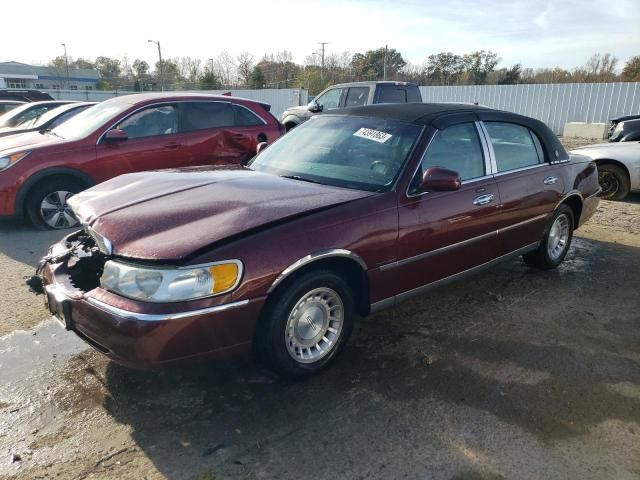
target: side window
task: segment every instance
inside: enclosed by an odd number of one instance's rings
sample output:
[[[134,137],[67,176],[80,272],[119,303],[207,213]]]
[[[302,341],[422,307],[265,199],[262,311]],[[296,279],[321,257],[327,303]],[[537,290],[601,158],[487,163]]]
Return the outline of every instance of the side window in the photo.
[[[481,177],[485,175],[484,157],[477,131],[473,123],[463,123],[448,127],[436,133],[422,159],[417,174],[412,183],[410,193],[417,193],[423,172],[430,167],[443,167],[457,172],[463,181]]]
[[[341,97],[343,89],[339,88],[329,90],[320,96],[315,99],[318,104],[323,106],[324,111],[337,108],[339,107]]]
[[[423,103],[422,102],[422,97],[420,93],[419,87],[415,86],[408,86],[407,88],[406,86],[407,96],[407,102]]]
[[[141,110],[128,117],[115,127],[125,131],[130,139],[140,138],[165,135],[177,133],[178,129],[178,119],[177,110],[174,105],[156,105]]]
[[[498,172],[503,172],[525,167],[537,165],[545,160],[542,154],[542,148],[535,145],[540,142],[529,129],[523,126],[515,124],[499,122],[485,122],[484,125],[490,137],[496,159]]]
[[[215,102],[188,102],[182,104],[182,109],[183,131],[187,132],[213,128],[233,126],[235,123],[234,111],[231,103],[223,102]]]
[[[346,98],[345,107],[361,106],[366,104],[368,99],[370,89],[367,87],[353,87],[349,89]]]
[[[68,111],[59,116],[51,122],[51,123],[48,128],[52,129],[59,125],[63,123],[67,120],[84,110],[86,109],[86,107],[84,108],[79,108]]]
[[[380,103],[407,103],[407,98],[406,90],[403,86],[387,85],[380,85],[378,88],[380,89],[377,102]]]
[[[240,126],[256,126],[263,125],[266,123],[247,108],[234,104],[233,108],[235,112],[235,125]]]

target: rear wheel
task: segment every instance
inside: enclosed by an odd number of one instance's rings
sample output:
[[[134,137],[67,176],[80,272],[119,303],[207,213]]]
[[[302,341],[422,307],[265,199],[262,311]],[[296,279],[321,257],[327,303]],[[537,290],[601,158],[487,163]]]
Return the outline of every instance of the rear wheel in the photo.
[[[533,251],[522,256],[526,264],[532,267],[545,270],[557,268],[563,261],[570,247],[573,233],[574,217],[572,209],[568,206],[563,204],[556,211],[552,217],[542,240],[538,248]]]
[[[342,349],[348,340],[352,330],[355,313],[355,303],[351,289],[343,278],[328,270],[313,270],[297,278],[295,282],[290,282],[272,298],[263,318],[256,339],[258,350],[271,368],[281,375],[288,377],[304,377],[315,373],[328,365]]]
[[[630,179],[624,169],[616,165],[610,164],[598,165],[598,175],[599,183],[602,189],[600,197],[607,200],[622,200],[628,195],[630,188]]]
[[[35,227],[43,230],[50,229],[63,229],[76,227],[79,223],[69,206],[67,202],[70,197],[84,189],[80,183],[72,179],[59,178],[44,181],[32,189],[28,196],[26,203],[26,212],[30,220]]]

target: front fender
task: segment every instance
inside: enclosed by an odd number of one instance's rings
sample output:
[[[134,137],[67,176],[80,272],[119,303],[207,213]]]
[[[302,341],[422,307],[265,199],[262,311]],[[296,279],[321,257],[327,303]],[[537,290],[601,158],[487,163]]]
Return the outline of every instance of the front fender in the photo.
[[[296,115],[290,114],[289,114],[280,122],[284,125],[285,125],[293,123],[297,126],[304,122],[305,121]]]

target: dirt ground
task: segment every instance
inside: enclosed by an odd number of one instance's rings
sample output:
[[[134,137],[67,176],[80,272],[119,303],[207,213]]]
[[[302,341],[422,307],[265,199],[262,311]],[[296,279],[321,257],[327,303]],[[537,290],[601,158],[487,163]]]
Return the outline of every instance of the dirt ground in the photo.
[[[20,276],[28,274],[43,251],[60,234],[36,232],[18,223],[0,222],[0,285],[5,293],[0,299],[0,479],[210,479],[387,478],[466,480],[529,479],[640,479],[640,194],[622,202],[603,202],[594,218],[577,233],[565,263],[553,272],[534,271],[517,259],[466,280],[436,290],[360,322],[344,355],[327,371],[304,382],[283,382],[247,360],[152,372],[132,371],[109,362],[50,320],[39,299],[24,293]]]

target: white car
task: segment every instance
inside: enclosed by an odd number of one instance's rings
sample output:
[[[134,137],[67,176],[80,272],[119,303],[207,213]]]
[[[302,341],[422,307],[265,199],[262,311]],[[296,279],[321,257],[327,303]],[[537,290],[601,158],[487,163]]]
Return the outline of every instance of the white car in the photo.
[[[577,148],[570,152],[589,157],[596,162],[598,168],[600,185],[602,189],[601,198],[612,200],[621,200],[627,196],[629,192],[640,192],[640,140],[630,142],[623,142],[596,144]]]

